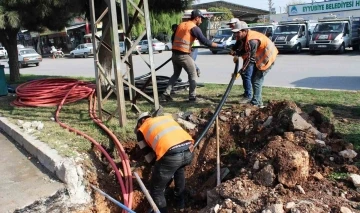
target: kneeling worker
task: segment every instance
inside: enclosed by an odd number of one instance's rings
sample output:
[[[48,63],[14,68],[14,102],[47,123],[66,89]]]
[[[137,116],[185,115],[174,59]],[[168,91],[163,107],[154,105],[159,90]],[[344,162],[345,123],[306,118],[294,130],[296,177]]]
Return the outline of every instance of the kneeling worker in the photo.
[[[135,130],[140,148],[150,147],[156,156],[156,160],[151,178],[151,182],[150,193],[155,203],[158,207],[161,213],[167,213],[167,205],[164,193],[166,188],[173,177],[174,179],[175,186],[174,191],[175,199],[177,202],[177,207],[179,211],[184,211],[185,170],[185,166],[189,165],[193,158],[192,148],[194,141],[190,135],[170,116],[164,116],[152,117],[148,112],[140,114]],[[148,154],[145,158],[149,162]]]

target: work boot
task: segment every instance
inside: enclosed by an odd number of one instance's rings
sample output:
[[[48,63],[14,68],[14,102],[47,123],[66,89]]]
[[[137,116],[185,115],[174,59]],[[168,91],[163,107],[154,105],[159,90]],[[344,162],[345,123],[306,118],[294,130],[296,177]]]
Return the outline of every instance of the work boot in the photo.
[[[177,196],[174,196],[175,200],[175,208],[176,212],[184,212],[185,210],[185,203],[184,198],[181,198]]]
[[[242,96],[239,101],[238,103],[241,104],[245,104],[250,103],[251,99],[246,97]]]
[[[166,102],[173,101],[173,98],[169,95],[165,93],[160,96],[160,101],[162,102]]]
[[[195,97],[189,97],[189,102],[197,102],[197,98]]]

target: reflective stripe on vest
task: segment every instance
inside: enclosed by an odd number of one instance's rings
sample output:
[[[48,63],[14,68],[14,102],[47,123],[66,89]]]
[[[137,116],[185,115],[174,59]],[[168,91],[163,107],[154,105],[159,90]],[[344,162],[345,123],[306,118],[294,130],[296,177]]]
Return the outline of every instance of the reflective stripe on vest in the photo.
[[[274,62],[278,53],[278,51],[274,44],[269,38],[262,34],[255,31],[253,31],[249,30],[246,38],[246,42],[248,42],[251,40],[257,40],[260,42],[255,56],[256,67],[260,70],[264,71],[268,69]],[[246,51],[247,52],[249,52],[248,47],[250,45],[245,45]]]
[[[155,130],[155,128],[159,127],[159,126],[168,122],[171,122],[171,119],[170,118],[166,118],[166,119],[160,121],[151,126],[147,132],[146,133],[145,138],[150,138],[151,133]]]
[[[173,51],[174,50],[177,50],[186,53],[190,53],[192,44],[195,39],[196,38],[192,36],[190,32],[193,27],[196,27],[196,24],[192,21],[186,21],[188,22],[183,22],[178,26],[175,34],[174,39],[172,46]]]
[[[158,116],[158,117],[146,119],[142,125],[140,126],[139,131],[143,134],[145,141],[149,147],[153,149],[156,155],[158,160],[172,147],[185,141],[190,141],[194,142],[191,136],[183,129],[181,127],[171,116]]]
[[[178,129],[183,129],[179,126],[174,126],[170,127],[161,131],[157,136],[156,135],[152,142],[152,145],[151,145],[154,150],[155,150],[157,145],[160,138],[166,134]]]

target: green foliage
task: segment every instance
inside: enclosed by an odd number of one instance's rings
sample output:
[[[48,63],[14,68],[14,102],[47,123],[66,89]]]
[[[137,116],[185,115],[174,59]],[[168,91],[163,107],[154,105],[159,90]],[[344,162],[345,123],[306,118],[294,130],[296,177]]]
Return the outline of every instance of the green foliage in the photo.
[[[220,21],[229,20],[234,17],[231,11],[230,10],[230,9],[223,7],[212,7],[207,9],[209,10],[207,11],[212,12],[223,12],[220,14],[215,14],[214,16],[218,18]]]
[[[177,24],[181,22],[182,13],[177,12],[173,11],[174,12],[168,12],[156,13],[152,12],[151,15],[151,23],[152,33],[155,35],[162,32],[166,32],[168,34],[172,34],[171,27],[173,24]]]
[[[0,29],[18,29],[21,27],[29,30],[36,31],[41,31],[45,28],[52,30],[59,30],[64,28],[68,22],[70,20],[75,16],[81,14],[81,10],[83,6],[75,1],[69,0],[21,0],[0,0]]]
[[[348,175],[349,174],[345,173],[334,172],[329,175],[329,179],[334,180],[346,180],[348,176]]]
[[[161,13],[150,12],[150,19],[151,29],[153,37],[154,37],[158,34],[164,32],[169,35],[172,33],[171,28],[172,24],[181,23],[182,13],[173,11],[171,12],[159,12]],[[140,17],[140,21],[136,23],[132,31],[132,35],[137,37],[138,36],[145,30],[145,21],[143,17]]]

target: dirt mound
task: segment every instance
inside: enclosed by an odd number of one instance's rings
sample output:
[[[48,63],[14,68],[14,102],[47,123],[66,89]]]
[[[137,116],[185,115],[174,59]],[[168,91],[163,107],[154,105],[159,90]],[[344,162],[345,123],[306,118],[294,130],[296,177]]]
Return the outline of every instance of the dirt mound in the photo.
[[[356,182],[356,176],[352,176],[354,180],[349,180],[346,174],[359,174],[359,168],[351,163],[359,157],[354,153],[352,144],[348,143],[335,134],[335,130],[329,119],[322,112],[322,108],[313,107],[310,113],[305,113],[293,102],[284,101],[282,102],[270,102],[266,108],[261,109],[248,105],[235,105],[229,108],[222,109],[219,116],[220,126],[220,145],[222,176],[222,184],[216,187],[216,136],[214,126],[209,130],[199,147],[195,151],[195,156],[191,165],[186,170],[187,187],[186,212],[265,212],[334,212],[360,212],[360,195],[355,186],[360,187],[360,182]],[[151,167],[143,162],[135,142],[130,142],[125,145],[133,167],[138,173],[148,188],[151,171]],[[196,139],[214,112],[210,109],[203,109],[199,114],[180,113],[179,117],[194,124],[188,126],[190,134]],[[111,176],[112,172],[108,170],[106,164],[100,160],[100,166],[97,171],[100,183],[95,185],[104,185],[115,198],[119,198],[118,190],[114,179],[104,179],[103,173]],[[135,181],[135,203],[133,207],[136,212],[146,212],[150,206]],[[169,212],[173,212],[171,208],[174,204],[171,187],[166,191],[168,202]],[[121,212],[108,201],[99,199],[98,203],[105,202],[103,206],[109,205],[112,212]]]
[[[207,178],[215,172],[216,147],[214,130],[210,130],[196,154],[192,167],[188,169],[189,179],[187,185],[190,189],[189,212],[196,212],[201,205],[201,199],[205,207],[205,199],[207,198],[207,206],[200,211],[205,212],[224,212],[283,212],[284,210],[294,212],[344,212],[348,208],[355,212],[359,211],[359,202],[360,195],[356,190],[353,183],[345,178],[335,181],[330,178],[337,174],[352,173],[359,174],[358,168],[351,164],[354,157],[351,143],[347,143],[334,134],[334,127],[326,117],[321,112],[321,108],[315,108],[309,113],[305,113],[292,102],[271,102],[266,108],[260,109],[250,106],[236,106],[222,110],[219,116],[220,121],[221,167],[227,167],[230,171],[222,184],[216,187],[206,185]],[[198,116],[198,120],[207,120],[213,112],[205,108]],[[200,132],[206,122],[197,125]],[[347,153],[341,155],[341,150]],[[193,135],[196,139],[196,131]]]

